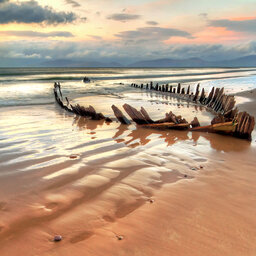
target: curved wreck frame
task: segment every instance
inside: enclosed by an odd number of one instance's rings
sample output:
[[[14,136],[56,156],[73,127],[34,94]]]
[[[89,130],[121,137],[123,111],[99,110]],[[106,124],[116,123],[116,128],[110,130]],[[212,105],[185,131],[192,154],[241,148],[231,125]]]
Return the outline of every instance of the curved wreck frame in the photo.
[[[246,112],[238,112],[238,110],[235,106],[235,100],[234,96],[224,94],[224,88],[212,88],[208,96],[206,95],[204,87],[200,94],[200,84],[197,85],[195,93],[190,92],[190,85],[186,89],[179,84],[176,88],[167,84],[162,85],[156,84],[155,87],[152,81],[150,84],[143,85],[145,84],[138,85],[133,83],[131,86],[136,88],[150,90],[167,94],[171,96],[180,98],[205,106],[208,110],[212,111],[215,115],[209,126],[201,126],[196,116],[191,123],[180,116],[176,116],[173,112],[166,113],[164,118],[156,121],[152,120],[146,110],[142,107],[138,110],[128,104],[124,104],[123,107],[126,112],[133,121],[138,125],[146,128],[184,130],[217,133],[229,135],[244,139],[251,140],[251,134],[255,125],[255,119]],[[107,122],[113,122],[109,117],[105,117],[102,113],[97,113],[93,106],[85,107],[78,104],[72,105],[67,97],[65,97],[66,103],[64,103],[63,97],[60,84],[55,82],[54,87],[54,93],[56,101],[60,107],[71,113],[94,120],[104,120]],[[132,123],[122,112],[119,108],[112,104],[112,109],[118,121],[122,124],[128,125]]]

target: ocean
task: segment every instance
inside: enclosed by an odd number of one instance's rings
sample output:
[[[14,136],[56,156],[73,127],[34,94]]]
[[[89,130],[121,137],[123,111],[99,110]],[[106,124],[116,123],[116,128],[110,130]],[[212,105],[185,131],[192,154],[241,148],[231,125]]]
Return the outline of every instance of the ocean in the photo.
[[[161,84],[166,83],[177,85],[179,82],[185,85],[191,84],[192,88],[199,82],[206,89],[213,86],[220,87],[225,87],[227,93],[234,93],[243,90],[255,88],[256,84],[256,68],[0,68],[0,107],[52,104],[54,100],[52,92],[53,85],[55,81],[60,82],[64,93],[70,97],[74,98],[95,95],[117,95],[121,96],[125,93],[134,90],[128,86],[132,83],[147,83],[151,81]],[[93,81],[85,85],[82,80],[85,76],[89,77]]]

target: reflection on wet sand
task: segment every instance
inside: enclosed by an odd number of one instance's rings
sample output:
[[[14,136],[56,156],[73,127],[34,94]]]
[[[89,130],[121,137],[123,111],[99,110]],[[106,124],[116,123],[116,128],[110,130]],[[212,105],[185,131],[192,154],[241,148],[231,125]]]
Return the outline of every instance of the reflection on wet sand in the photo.
[[[116,133],[112,138],[118,143],[123,143],[128,146],[133,147],[143,146],[148,144],[151,140],[149,136],[156,135],[164,141],[167,147],[172,145],[181,141],[192,141],[196,146],[198,141],[201,137],[209,142],[212,149],[219,151],[229,152],[230,151],[243,151],[249,148],[251,144],[249,141],[244,141],[240,139],[234,138],[230,138],[226,136],[217,134],[207,134],[203,132],[173,131],[175,130],[160,130],[144,128],[137,125],[126,125],[120,124],[116,129]],[[83,117],[74,117],[74,123],[81,129],[97,130],[95,129],[104,125],[104,120],[99,121],[95,121],[89,120]],[[123,137],[121,136],[126,133]],[[94,133],[97,134],[97,132]]]
[[[0,113],[1,120],[0,127],[1,144],[0,153],[0,188],[0,246],[1,256],[17,255],[18,248],[20,255],[32,256],[37,255],[81,255],[81,251],[74,253],[75,249],[82,245],[86,248],[93,244],[92,239],[98,239],[96,244],[107,245],[116,242],[119,234],[125,237],[124,242],[132,239],[134,228],[124,229],[118,225],[143,210],[148,209],[154,210],[161,201],[157,193],[169,186],[173,189],[168,195],[178,198],[179,194],[174,194],[177,188],[182,187],[184,191],[188,191],[198,178],[217,166],[226,169],[227,152],[237,153],[245,155],[251,148],[249,142],[214,134],[203,134],[195,132],[173,131],[162,131],[142,128],[134,125],[125,126],[115,122],[107,124],[103,121],[94,121],[67,115],[53,106],[43,106],[39,109],[34,107],[13,108]],[[169,205],[169,197],[165,200],[171,209],[176,207],[184,209],[190,214],[194,210],[187,207],[186,201],[192,202],[193,198],[186,199]],[[64,240],[56,246],[52,241],[54,234],[61,234]],[[84,255],[102,255],[94,252],[100,247],[97,246],[88,251],[83,249]],[[159,214],[159,221],[154,223],[156,229],[162,219]],[[168,108],[163,104],[159,104],[163,109]],[[157,216],[151,212],[148,216]],[[10,128],[15,124],[15,130]],[[18,114],[20,118],[14,118]]]

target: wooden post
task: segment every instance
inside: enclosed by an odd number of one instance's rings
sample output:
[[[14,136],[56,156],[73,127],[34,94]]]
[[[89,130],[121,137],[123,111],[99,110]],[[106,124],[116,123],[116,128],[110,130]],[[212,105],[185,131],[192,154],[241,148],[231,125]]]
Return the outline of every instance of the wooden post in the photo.
[[[190,93],[190,84],[187,89],[187,90],[186,94],[189,95]]]
[[[178,82],[177,93],[180,94],[181,88],[181,84],[179,83]]]
[[[206,105],[210,103],[209,102],[212,100],[214,93],[214,89],[215,89],[213,86],[212,88],[205,103]]]
[[[199,97],[199,102],[202,103],[203,103],[203,102],[205,98],[205,91],[203,87],[201,94],[200,99]]]
[[[200,84],[198,84],[196,88],[195,97],[194,95],[193,101],[196,102],[200,91],[199,90]]]

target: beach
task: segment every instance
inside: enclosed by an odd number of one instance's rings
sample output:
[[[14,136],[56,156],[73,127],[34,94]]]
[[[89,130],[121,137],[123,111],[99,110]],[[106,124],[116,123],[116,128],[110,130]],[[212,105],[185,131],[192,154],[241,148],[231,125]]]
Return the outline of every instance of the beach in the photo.
[[[252,256],[256,254],[256,205],[255,190],[256,174],[255,169],[256,133],[254,129],[251,141],[221,135],[196,132],[146,129],[135,125],[125,126],[115,121],[111,123],[90,120],[67,113],[54,103],[52,92],[53,80],[37,80],[34,76],[33,80],[18,82],[1,82],[8,85],[1,91],[7,93],[9,102],[20,103],[7,105],[3,96],[0,100],[2,105],[0,115],[0,248],[1,256],[24,255],[28,256],[83,255],[134,255],[223,256]],[[180,114],[190,122],[196,115],[203,125],[209,124],[214,115],[202,107],[159,93],[152,93],[130,89],[127,85],[132,79],[141,82],[152,78],[151,71],[146,71],[149,77],[141,77],[142,70],[115,71],[104,69],[104,75],[94,69],[95,83],[86,87],[79,81],[69,77],[75,77],[74,72],[65,80],[61,75],[64,94],[72,97],[73,102],[83,105],[93,105],[97,111],[113,118],[111,104],[121,107],[126,102],[137,108],[144,106],[154,119],[163,118],[165,113],[169,111]],[[256,118],[256,95],[253,82],[251,88],[236,86],[242,81],[244,85],[255,79],[254,71],[206,71],[211,74],[206,78],[202,76],[198,77],[198,70],[187,71],[181,80],[194,86],[199,82],[209,87],[213,84],[230,84],[226,91],[236,94],[239,110],[247,111]],[[166,70],[158,70],[154,75],[157,81],[175,81],[182,77],[176,69],[173,76],[167,76]],[[21,83],[20,91],[25,88],[32,93],[24,99],[31,104],[23,104],[22,97],[17,100],[10,92],[10,88],[17,87]],[[55,235],[62,235],[62,241],[58,242],[53,241]],[[32,91],[31,83],[39,83]],[[187,79],[188,73],[193,71],[194,75]],[[55,70],[52,78],[59,78]],[[244,72],[252,72],[247,77]],[[215,72],[217,77],[211,76]]]

